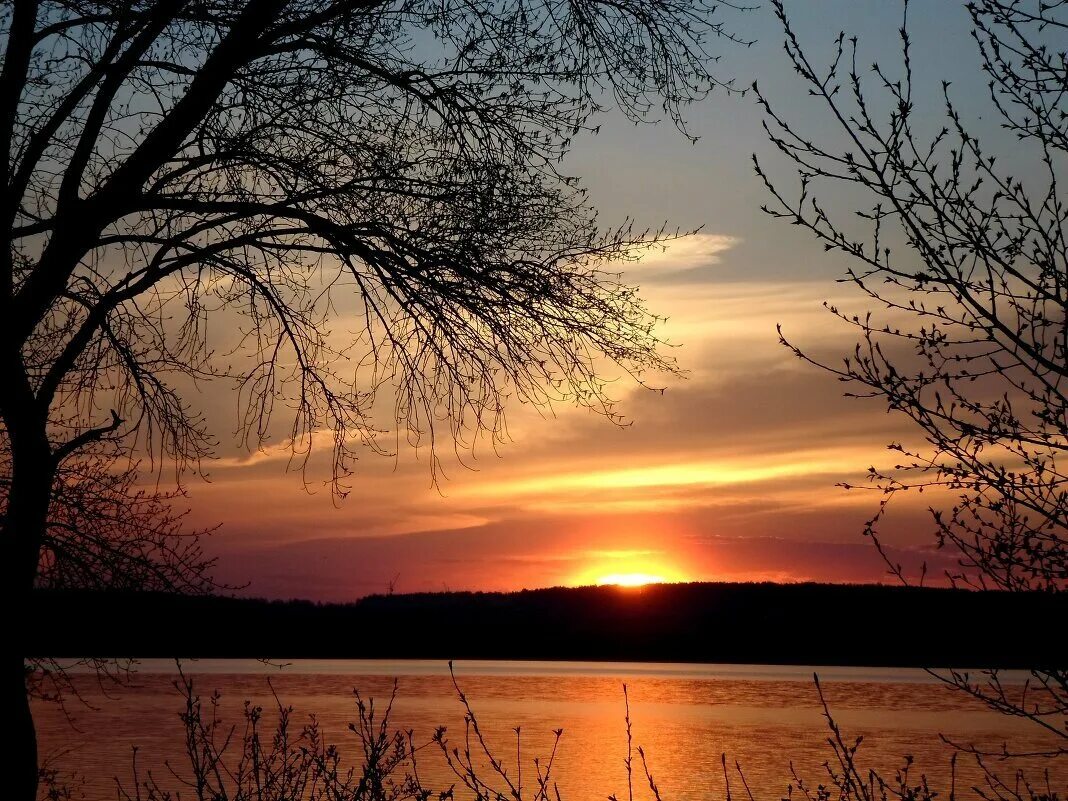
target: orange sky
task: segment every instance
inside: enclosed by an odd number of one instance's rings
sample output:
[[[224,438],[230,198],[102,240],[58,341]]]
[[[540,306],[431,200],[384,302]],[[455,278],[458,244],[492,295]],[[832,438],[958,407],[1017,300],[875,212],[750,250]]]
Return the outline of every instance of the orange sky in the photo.
[[[219,576],[251,595],[341,600],[387,589],[392,581],[398,591],[457,589],[501,590],[552,585],[595,583],[611,575],[641,573],[673,580],[886,580],[885,569],[861,535],[862,525],[877,503],[876,493],[835,489],[836,481],[861,481],[866,466],[884,458],[886,443],[911,431],[873,404],[842,399],[838,382],[796,359],[776,341],[776,321],[813,351],[830,354],[849,349],[851,334],[820,306],[837,287],[825,282],[756,282],[707,280],[707,271],[727,263],[739,239],[701,233],[630,269],[627,278],[641,285],[651,307],[671,318],[664,329],[687,376],[669,381],[663,394],[620,382],[619,403],[631,424],[621,428],[588,411],[564,407],[549,414],[521,406],[510,410],[510,442],[494,453],[488,448],[460,461],[443,453],[446,478],[433,488],[426,452],[403,450],[394,458],[368,454],[359,462],[348,499],[332,505],[321,464],[312,461],[310,493],[287,467],[289,452],[283,441],[255,453],[227,452],[208,465],[211,483],[192,483],[190,501],[196,522],[224,524],[210,546],[220,557]],[[923,508],[905,501],[886,526],[891,542],[907,549],[930,541]]]
[[[482,447],[462,465],[443,448],[446,479],[431,487],[428,454],[401,449],[394,459],[367,454],[359,463],[348,500],[335,509],[320,464],[313,463],[310,494],[287,468],[288,451],[281,440],[254,454],[241,451],[225,438],[234,427],[233,397],[210,388],[197,398],[222,443],[209,483],[189,482],[193,518],[204,525],[223,524],[209,546],[220,558],[218,576],[255,595],[343,600],[384,590],[500,589],[594,582],[613,574],[644,573],[672,579],[890,580],[861,530],[880,499],[875,492],[839,490],[835,482],[862,483],[867,466],[894,464],[886,443],[916,438],[913,428],[877,403],[843,399],[844,385],[796,359],[777,342],[776,324],[813,356],[835,361],[853,350],[854,333],[821,307],[824,300],[859,314],[871,307],[850,285],[835,283],[849,265],[842,257],[827,253],[800,228],[770,219],[758,209],[769,197],[751,167],[755,151],[776,175],[775,155],[761,128],[761,112],[752,98],[718,96],[689,109],[690,129],[702,138],[693,146],[669,125],[639,126],[606,114],[599,137],[579,137],[565,167],[581,178],[606,227],[632,216],[642,225],[670,224],[703,231],[627,270],[653,311],[671,318],[663,330],[688,377],[668,382],[663,395],[620,382],[614,386],[620,410],[633,424],[621,429],[585,411],[563,407],[546,414],[522,407],[509,409],[510,442],[498,450]],[[986,91],[964,9],[921,3],[912,14],[914,71],[934,78],[914,90],[919,114],[929,113],[937,131],[944,108],[940,79],[950,80],[962,115],[987,122]],[[754,79],[808,134],[833,141],[837,134],[805,95],[781,52],[781,32],[769,7],[739,17],[740,36],[757,44],[730,50],[723,65],[745,85]],[[794,19],[801,39],[830,54],[838,27],[858,34],[867,59],[898,64],[897,40],[885,34],[900,24],[898,4],[832,0]],[[900,499],[883,529],[896,556],[910,565],[929,558],[930,528],[926,495]],[[982,132],[995,149],[1002,133],[992,122]],[[1017,148],[1002,141],[1003,158],[1013,159]]]

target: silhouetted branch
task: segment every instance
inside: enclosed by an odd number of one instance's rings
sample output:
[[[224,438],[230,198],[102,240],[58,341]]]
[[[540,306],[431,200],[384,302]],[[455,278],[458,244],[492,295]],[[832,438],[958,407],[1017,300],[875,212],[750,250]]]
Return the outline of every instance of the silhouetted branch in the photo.
[[[869,486],[884,496],[865,528],[893,575],[906,584],[916,579],[889,555],[878,531],[890,501],[902,492],[938,491],[930,508],[936,544],[956,557],[957,567],[945,576],[952,585],[1057,593],[1068,589],[1068,478],[1063,465],[1068,443],[1068,211],[1062,196],[1068,90],[1068,60],[1053,37],[1065,29],[1064,4],[979,0],[966,5],[996,114],[1033,162],[1025,181],[987,149],[956,107],[948,81],[942,81],[945,124],[931,136],[924,133],[916,103],[908,2],[901,2],[900,69],[896,74],[876,63],[863,75],[859,40],[839,33],[827,68],[820,66],[798,36],[781,1],[772,4],[784,30],[786,54],[815,102],[847,142],[841,150],[805,134],[758,91],[768,137],[798,178],[791,192],[756,158],[756,169],[773,199],[764,211],[808,230],[829,250],[845,254],[853,264],[845,275],[877,309],[858,316],[828,304],[829,311],[857,330],[859,342],[837,365],[815,358],[779,334],[796,356],[831,373],[848,386],[848,396],[880,399],[887,409],[911,418],[923,444],[890,443],[896,464],[868,469]],[[1007,689],[998,670],[932,672],[935,676],[1002,713],[1030,720],[1042,729],[1068,739],[1068,688],[1059,665],[1035,664],[1023,692]],[[873,204],[854,213],[835,207],[843,189],[861,190]],[[844,219],[860,217],[860,228]]]

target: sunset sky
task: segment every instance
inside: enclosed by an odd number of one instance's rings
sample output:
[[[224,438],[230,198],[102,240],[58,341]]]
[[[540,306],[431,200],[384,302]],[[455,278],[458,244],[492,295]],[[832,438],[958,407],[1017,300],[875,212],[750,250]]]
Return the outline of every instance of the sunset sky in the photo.
[[[843,399],[843,385],[793,357],[777,340],[776,323],[805,350],[834,360],[852,349],[853,333],[821,308],[824,300],[861,313],[868,307],[852,286],[835,283],[845,266],[796,228],[770,219],[758,211],[767,198],[751,167],[752,152],[776,162],[763,137],[755,100],[719,95],[692,109],[689,116],[700,141],[692,146],[668,124],[637,128],[609,115],[600,136],[580,140],[566,167],[584,180],[606,226],[630,216],[643,225],[702,229],[626,270],[653,311],[670,318],[662,332],[687,376],[665,379],[663,395],[621,382],[613,390],[630,425],[620,428],[586,410],[511,408],[509,444],[457,460],[444,452],[445,478],[433,487],[427,455],[401,448],[395,457],[363,456],[346,500],[335,508],[328,488],[287,471],[287,450],[280,445],[249,454],[228,440],[227,398],[204,398],[221,443],[207,482],[190,481],[188,502],[197,525],[223,524],[208,546],[220,559],[217,576],[251,595],[344,600],[375,592],[456,589],[508,590],[527,587],[585,584],[634,573],[674,580],[880,581],[887,573],[861,530],[879,500],[875,492],[838,490],[837,481],[861,482],[868,465],[893,463],[886,443],[916,437],[905,421],[888,415],[877,403]],[[957,3],[928,0],[913,4],[916,72],[932,76],[919,99],[939,127],[938,80],[952,78],[963,112],[986,112],[964,11]],[[784,61],[779,32],[768,8],[734,17],[740,36],[759,40],[750,48],[722,44],[722,71],[746,86],[755,79],[786,115],[815,135],[832,135]],[[826,55],[839,27],[858,33],[867,60],[892,62],[900,5],[866,1],[793,3],[801,38]],[[885,525],[886,536],[905,560],[929,559],[930,526],[924,497],[902,500]]]

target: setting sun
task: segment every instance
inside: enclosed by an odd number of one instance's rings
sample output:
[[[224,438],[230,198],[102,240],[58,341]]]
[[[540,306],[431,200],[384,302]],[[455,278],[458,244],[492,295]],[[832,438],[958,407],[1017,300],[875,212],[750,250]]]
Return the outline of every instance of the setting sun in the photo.
[[[0,560],[7,657],[0,661],[4,740],[0,801],[86,798],[157,801],[197,798],[526,801],[636,797],[746,801],[1068,801],[1068,638],[1055,633],[1068,610],[1068,232],[1068,0],[493,0],[0,0],[0,210]]]
[[[667,581],[663,576],[644,573],[615,573],[599,577],[596,582],[598,586],[612,585],[626,587],[635,587],[658,583],[663,583]]]

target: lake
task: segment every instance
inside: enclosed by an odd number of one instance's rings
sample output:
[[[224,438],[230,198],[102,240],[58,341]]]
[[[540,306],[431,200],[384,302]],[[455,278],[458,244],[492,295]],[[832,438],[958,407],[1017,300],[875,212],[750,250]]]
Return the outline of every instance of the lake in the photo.
[[[663,799],[685,801],[726,797],[721,755],[726,754],[733,798],[747,797],[734,764],[739,762],[756,801],[784,799],[793,769],[813,787],[825,780],[829,731],[811,675],[817,671],[833,715],[848,743],[863,735],[857,761],[890,777],[912,756],[910,775],[918,783],[921,772],[948,793],[951,752],[939,735],[990,750],[1007,741],[1017,749],[1048,747],[1052,741],[1037,734],[1033,725],[997,714],[917,669],[620,663],[462,661],[455,664],[455,674],[493,751],[515,777],[516,727],[520,728],[519,753],[525,784],[530,788],[536,756],[545,764],[557,728],[563,729],[552,773],[564,799],[627,798],[624,682],[628,688],[634,747],[642,746]],[[354,689],[381,709],[398,681],[392,721],[400,730],[412,730],[416,744],[427,744],[437,727],[446,726],[451,743],[462,744],[465,714],[444,661],[306,660],[279,667],[250,660],[195,660],[182,665],[203,698],[218,690],[220,714],[227,725],[240,722],[245,699],[264,706],[267,721],[274,721],[275,694],[301,724],[314,714],[328,742],[336,743],[344,754],[355,754],[360,744],[347,725],[356,718]],[[35,705],[42,756],[53,767],[78,774],[87,799],[115,798],[115,779],[130,787],[132,747],[138,746],[138,765],[168,779],[163,784],[185,791],[163,764],[168,761],[181,775],[184,737],[179,715],[185,702],[174,686],[175,663],[143,659],[128,686],[102,688],[91,675],[74,675],[74,683],[87,704],[69,703],[70,722],[56,704]],[[446,788],[451,782],[440,751],[435,745],[421,750],[418,769],[425,784]],[[961,758],[956,769],[958,794],[981,778],[971,760]],[[635,752],[634,798],[652,797]],[[1068,784],[1066,775],[1051,775],[1052,788],[1063,794]],[[1013,766],[998,764],[997,768],[1012,777]]]

